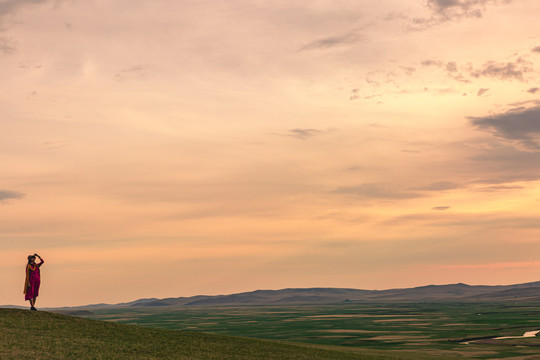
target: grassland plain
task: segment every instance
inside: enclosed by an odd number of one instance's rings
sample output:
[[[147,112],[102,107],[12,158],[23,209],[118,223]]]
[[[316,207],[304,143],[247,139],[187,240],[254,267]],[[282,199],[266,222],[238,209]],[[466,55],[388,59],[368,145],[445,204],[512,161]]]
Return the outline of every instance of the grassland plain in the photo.
[[[540,359],[540,337],[497,340],[492,338],[503,336],[520,336],[529,331],[540,330],[540,308],[538,304],[506,303],[410,303],[406,304],[388,303],[353,303],[355,304],[288,306],[178,307],[140,307],[93,310],[93,318],[115,322],[170,329],[197,331],[212,333],[343,347],[362,350],[369,349],[406,352],[417,354],[430,354],[438,357],[455,356],[478,359]]]
[[[0,359],[47,359],[132,359],[228,360],[251,360],[255,359],[268,360],[392,360],[435,359],[421,354],[407,354],[401,355],[391,352],[355,349],[351,351],[343,348],[295,344],[277,341],[272,341],[188,331],[177,331],[142,327],[81,318],[52,313],[13,309],[0,309]]]

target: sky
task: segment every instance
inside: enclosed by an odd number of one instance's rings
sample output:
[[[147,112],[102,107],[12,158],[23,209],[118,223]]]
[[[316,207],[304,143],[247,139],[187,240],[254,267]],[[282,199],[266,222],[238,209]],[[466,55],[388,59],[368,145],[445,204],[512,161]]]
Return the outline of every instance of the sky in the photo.
[[[175,297],[297,287],[336,287],[382,289],[463,282],[469,284],[511,284],[540,280],[540,3],[536,0],[226,0],[0,0],[0,304],[25,305],[23,291],[26,256],[37,252],[45,261],[37,306],[67,306],[128,301],[149,297]]]

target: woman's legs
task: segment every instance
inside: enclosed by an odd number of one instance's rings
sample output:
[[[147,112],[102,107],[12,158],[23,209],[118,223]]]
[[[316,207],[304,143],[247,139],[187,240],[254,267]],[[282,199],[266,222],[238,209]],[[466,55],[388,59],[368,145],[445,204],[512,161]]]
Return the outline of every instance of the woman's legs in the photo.
[[[31,309],[34,310],[35,310],[35,307],[36,297],[33,298],[28,301],[30,301]]]

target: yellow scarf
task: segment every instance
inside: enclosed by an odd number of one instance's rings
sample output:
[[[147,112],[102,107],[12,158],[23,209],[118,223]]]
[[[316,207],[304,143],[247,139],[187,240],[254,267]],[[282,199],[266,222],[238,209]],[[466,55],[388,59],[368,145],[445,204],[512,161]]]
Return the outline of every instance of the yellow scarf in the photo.
[[[31,265],[33,264],[28,264],[26,272],[26,276],[24,290],[24,294],[26,294],[26,291],[29,285],[29,279],[30,271],[36,271],[38,268],[37,264]]]

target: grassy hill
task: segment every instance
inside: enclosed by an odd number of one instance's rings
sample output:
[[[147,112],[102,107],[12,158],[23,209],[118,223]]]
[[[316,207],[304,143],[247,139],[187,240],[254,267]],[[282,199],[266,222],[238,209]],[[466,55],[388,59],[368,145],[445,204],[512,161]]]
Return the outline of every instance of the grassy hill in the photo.
[[[0,309],[0,359],[161,359],[172,359],[199,360],[208,359],[225,360],[229,359],[242,360],[260,359],[269,360],[394,360],[435,359],[421,354],[401,354],[354,348],[325,348],[321,346],[293,344],[289,343],[201,333],[146,328],[67,316],[58,314],[15,309]]]

